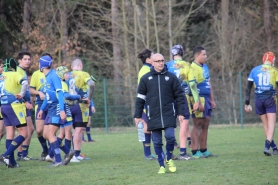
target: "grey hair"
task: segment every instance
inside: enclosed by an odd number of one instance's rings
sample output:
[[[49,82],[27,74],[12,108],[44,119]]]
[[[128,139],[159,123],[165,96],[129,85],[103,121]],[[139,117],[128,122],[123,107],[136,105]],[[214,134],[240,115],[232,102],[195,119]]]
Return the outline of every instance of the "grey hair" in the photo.
[[[77,67],[78,65],[82,64],[82,60],[79,58],[74,58],[71,63],[71,68]]]

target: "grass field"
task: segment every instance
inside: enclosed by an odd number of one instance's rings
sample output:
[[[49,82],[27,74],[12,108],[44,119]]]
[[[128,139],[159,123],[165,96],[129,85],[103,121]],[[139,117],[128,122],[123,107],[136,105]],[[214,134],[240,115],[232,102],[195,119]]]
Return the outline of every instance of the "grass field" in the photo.
[[[137,141],[137,137],[136,128],[132,131],[111,133],[107,135],[103,133],[99,134],[92,130],[93,137],[97,142],[83,144],[82,151],[86,156],[93,159],[79,163],[70,163],[69,165],[55,168],[45,168],[50,163],[35,161],[31,161],[19,162],[22,167],[13,169],[7,169],[4,165],[0,165],[0,185],[22,184],[26,185],[63,184],[71,185],[104,184],[115,184],[119,185],[126,184],[136,184],[140,185],[151,184],[157,185],[162,184],[168,184],[172,185],[181,184],[199,185],[206,184],[217,185],[260,184],[278,184],[277,165],[278,167],[278,156],[267,157],[263,155],[264,141],[263,127],[252,127],[243,129],[239,128],[214,128],[210,127],[209,134],[208,148],[213,153],[218,154],[218,157],[188,161],[175,161],[177,168],[176,173],[157,174],[159,167],[157,161],[144,161],[142,153],[142,144]],[[41,150],[38,142],[34,136],[30,150],[30,156],[39,157]],[[3,153],[5,140],[2,140],[0,144],[0,152]],[[177,148],[173,153],[178,156],[179,152]],[[278,143],[278,134],[275,137]]]

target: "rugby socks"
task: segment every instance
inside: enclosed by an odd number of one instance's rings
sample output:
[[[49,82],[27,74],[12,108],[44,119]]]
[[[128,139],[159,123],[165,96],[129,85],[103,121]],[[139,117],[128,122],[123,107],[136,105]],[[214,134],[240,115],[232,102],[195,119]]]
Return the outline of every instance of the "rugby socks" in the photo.
[[[71,146],[71,140],[65,139],[65,144],[70,150]]]
[[[189,147],[191,144],[191,137],[189,137],[187,138],[188,144]]]
[[[13,165],[17,164],[16,163],[14,156],[14,150],[9,156],[9,162]],[[13,140],[6,139],[6,147],[7,151],[8,149],[11,144]]]
[[[39,136],[38,139],[42,147],[44,153],[46,153],[48,150],[46,141],[44,137],[43,136]]]
[[[270,145],[273,150],[277,150],[277,147],[273,139],[270,144]]]
[[[191,149],[192,155],[195,155],[196,154],[198,150],[192,150]]]
[[[52,143],[50,143],[51,148],[54,153],[55,161],[57,163],[61,162],[62,161],[60,153],[60,147],[58,141],[57,140]]]
[[[86,132],[88,141],[91,141],[92,140],[90,131],[90,127],[86,127]],[[83,138],[82,137],[82,139],[83,139]]]
[[[50,158],[53,158],[54,156],[54,151],[53,153],[49,140],[48,142],[49,147],[48,150],[48,154]]]
[[[157,158],[159,165],[165,167],[164,162],[164,154],[162,148],[163,147],[154,147],[156,155],[157,155]]]
[[[203,149],[200,149],[200,152],[203,153],[207,151],[207,148]]]
[[[270,147],[270,144],[271,142],[267,140],[265,140],[265,149],[266,147],[269,151]]]
[[[17,155],[18,157],[22,157],[22,152],[18,152]]]
[[[7,141],[6,143],[7,151],[2,155],[7,156],[9,156],[22,144],[25,139],[23,136],[20,135],[18,136],[13,140],[12,141],[9,145],[9,147]]]
[[[141,143],[143,143],[144,154],[146,157],[151,155],[151,150],[150,146],[151,138],[151,134],[145,133],[145,141]]]
[[[180,156],[185,156],[186,154],[186,148],[180,148]]]
[[[25,157],[29,154],[28,153],[29,145],[22,145],[22,156]]]
[[[166,146],[166,154],[167,160],[168,162],[171,158],[172,160],[172,156],[174,148],[174,144],[169,144],[167,141]]]
[[[65,143],[63,143],[61,138],[57,137],[57,140],[61,150],[66,154],[68,154],[70,150],[66,145],[63,144]]]
[[[80,156],[81,150],[75,150],[75,157],[76,157]]]
[[[82,134],[82,141],[85,141],[84,134]]]

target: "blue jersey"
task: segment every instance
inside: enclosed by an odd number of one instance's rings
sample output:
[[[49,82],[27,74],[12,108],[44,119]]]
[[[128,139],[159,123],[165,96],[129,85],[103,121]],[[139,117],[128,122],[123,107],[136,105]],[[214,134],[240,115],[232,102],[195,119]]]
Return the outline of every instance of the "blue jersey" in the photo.
[[[276,95],[276,83],[278,83],[278,70],[274,67],[270,66],[272,65],[263,64],[253,68],[248,78],[248,81],[252,81],[254,83],[255,87],[255,98],[262,99],[266,99],[268,98]]]
[[[186,67],[182,64],[184,63],[184,64],[188,63],[186,62],[181,59],[176,59],[178,60],[172,60],[166,63],[169,73],[170,72],[176,75],[179,80],[180,83],[182,88],[183,88],[184,92],[188,93],[188,85],[187,81],[182,79],[181,76],[181,68],[185,68]],[[188,69],[190,66],[189,64],[189,66]]]
[[[45,98],[47,102],[47,104],[60,104],[60,110],[63,110],[64,108],[64,100],[63,95],[62,84],[60,79],[56,73],[56,71],[52,69],[51,69],[46,76],[46,85],[45,83],[46,96]],[[61,93],[62,97],[60,99],[60,96],[58,101],[58,94],[56,93]]]
[[[191,69],[189,72],[188,77],[188,81],[194,81],[197,83],[197,87],[199,94],[199,96],[204,97],[210,97],[210,74],[208,66],[206,64],[200,65],[194,62],[191,65]]]

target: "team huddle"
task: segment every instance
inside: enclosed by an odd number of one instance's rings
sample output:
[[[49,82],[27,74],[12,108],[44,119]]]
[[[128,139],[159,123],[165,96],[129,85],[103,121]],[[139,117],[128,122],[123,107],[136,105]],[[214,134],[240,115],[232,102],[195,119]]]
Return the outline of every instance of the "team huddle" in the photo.
[[[37,136],[42,148],[40,160],[52,162],[48,167],[53,167],[62,165],[66,165],[70,162],[79,162],[86,159],[81,154],[81,150],[82,136],[84,131],[89,132],[88,125],[89,119],[95,110],[92,99],[94,91],[96,79],[86,72],[82,71],[83,65],[81,59],[75,58],[71,63],[71,67],[72,71],[70,71],[64,66],[60,66],[55,69],[52,68],[53,60],[51,55],[47,53],[42,54],[39,60],[39,69],[33,73],[29,85],[26,70],[30,66],[31,58],[31,53],[23,51],[18,53],[17,62],[14,58],[9,58],[4,61],[0,60],[0,75],[1,107],[0,136],[1,139],[6,132],[6,152],[0,155],[0,161],[10,168],[21,167],[16,161],[23,160],[31,160],[35,158],[27,156],[30,142],[34,128],[31,117],[33,107],[31,103],[31,95],[36,96],[35,105],[35,115]],[[65,153],[64,159],[61,158],[60,149]],[[15,158],[14,152],[18,147],[17,160]],[[89,135],[87,140],[93,141]],[[57,137],[57,131],[60,129],[59,135]],[[15,138],[15,130],[18,134]],[[74,129],[72,137],[72,128]],[[73,146],[73,151],[70,147]]]
[[[207,148],[207,143],[208,129],[212,112],[216,105],[214,99],[213,91],[210,80],[210,72],[208,67],[205,63],[207,58],[206,51],[203,47],[199,46],[193,49],[194,62],[190,63],[183,60],[184,51],[183,47],[179,45],[172,46],[171,52],[173,60],[165,62],[163,56],[158,53],[154,54],[151,50],[147,49],[143,50],[138,56],[143,62],[143,66],[139,72],[138,77],[138,86],[134,117],[136,125],[140,122],[144,122],[145,140],[143,143],[144,155],[146,160],[150,160],[157,159],[160,167],[158,173],[163,175],[166,171],[164,161],[167,165],[170,172],[176,172],[176,166],[173,159],[186,160],[190,160],[202,158],[206,158],[217,155],[211,153]],[[255,100],[256,114],[259,114],[263,123],[266,138],[263,152],[267,156],[278,155],[277,147],[273,139],[276,119],[276,88],[278,85],[278,70],[274,67],[275,55],[271,52],[267,52],[263,57],[263,65],[257,66],[252,70],[248,79],[246,94],[245,109],[247,113],[253,110],[250,104],[250,94],[253,83],[255,86]],[[180,125],[179,139],[180,145],[180,154],[177,158],[173,154],[176,141],[175,136],[176,118],[178,118]],[[166,140],[166,153],[163,152],[162,131]],[[192,141],[191,148],[191,154],[187,153],[187,140]],[[193,128],[191,132],[189,130],[189,119],[191,115],[193,123]],[[151,153],[150,144],[152,139],[156,156]]]

